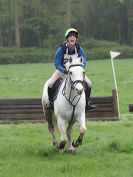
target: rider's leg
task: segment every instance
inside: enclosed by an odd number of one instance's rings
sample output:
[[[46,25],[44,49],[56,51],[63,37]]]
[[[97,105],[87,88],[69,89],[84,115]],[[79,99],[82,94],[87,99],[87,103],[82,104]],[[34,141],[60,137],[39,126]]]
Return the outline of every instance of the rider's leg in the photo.
[[[56,80],[58,80],[60,78],[64,79],[66,77],[65,74],[62,73],[58,70],[57,69],[48,81],[48,89],[49,103],[46,108],[52,110],[53,108],[53,92],[52,88]]]
[[[96,105],[92,104],[92,103],[90,99],[91,91],[92,85],[91,87],[91,82],[87,76],[85,74],[85,79],[84,79],[86,83],[87,88],[86,88],[85,92],[86,98],[86,110],[90,110],[90,111],[96,108]]]

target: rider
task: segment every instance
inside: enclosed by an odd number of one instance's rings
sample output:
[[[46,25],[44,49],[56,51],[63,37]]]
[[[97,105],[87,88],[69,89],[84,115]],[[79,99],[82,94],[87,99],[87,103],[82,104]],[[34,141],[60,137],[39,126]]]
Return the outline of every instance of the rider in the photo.
[[[85,68],[86,64],[86,57],[83,48],[77,43],[78,37],[78,32],[75,28],[71,28],[67,30],[65,34],[66,41],[62,44],[59,47],[56,52],[54,59],[54,61],[56,69],[57,69],[49,80],[48,83],[48,88],[49,104],[46,105],[47,110],[48,109],[52,109],[53,107],[52,92],[52,88],[56,80],[60,78],[65,79],[68,73],[64,65],[65,61],[66,63],[65,59],[69,57],[71,55],[75,55],[76,53],[79,57],[82,56],[83,58],[83,68]],[[85,79],[84,79],[87,86],[86,92],[86,110],[91,110],[96,108],[96,106],[92,104],[92,103],[89,98],[90,98],[91,90],[91,82],[87,76],[85,74]]]

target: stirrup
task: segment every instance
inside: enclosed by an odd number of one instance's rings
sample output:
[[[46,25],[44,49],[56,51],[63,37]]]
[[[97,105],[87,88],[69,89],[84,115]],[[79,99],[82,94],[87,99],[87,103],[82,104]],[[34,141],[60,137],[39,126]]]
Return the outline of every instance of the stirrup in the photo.
[[[89,101],[86,106],[86,112],[87,110],[91,112],[93,110],[97,108],[97,106],[91,102]]]
[[[54,107],[52,102],[48,102],[45,106],[45,109],[50,110],[54,110]]]

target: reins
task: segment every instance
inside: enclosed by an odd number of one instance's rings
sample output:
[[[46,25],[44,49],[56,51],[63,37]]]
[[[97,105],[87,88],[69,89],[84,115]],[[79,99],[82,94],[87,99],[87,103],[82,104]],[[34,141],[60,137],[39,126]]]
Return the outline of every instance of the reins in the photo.
[[[71,85],[70,95],[69,93],[69,98],[67,98],[66,94],[65,90],[66,92],[66,87],[67,79],[66,79],[64,88],[62,90],[62,95],[65,96],[66,100],[70,103],[69,104],[76,107],[81,97],[81,94],[80,96],[76,103],[77,104],[73,104],[73,103],[75,99],[78,95],[75,95],[73,99],[71,101],[71,96],[73,88]]]
[[[81,94],[79,97],[76,103],[77,104],[73,104],[74,101],[78,95],[75,95],[71,101],[72,90],[75,88],[74,85],[76,86],[76,84],[81,83],[83,86],[83,81],[80,80],[72,81],[70,76],[69,75],[66,79],[65,82],[65,84],[62,90],[62,95],[65,96],[66,100],[70,103],[69,104],[73,106],[73,109],[71,117],[71,121],[72,121],[74,116],[75,108],[77,105],[81,97]],[[68,98],[67,99],[66,92],[66,86],[68,79],[69,76],[70,80],[70,84],[71,82],[70,89],[70,93]],[[81,64],[76,64],[69,66],[69,70],[71,67],[79,66],[83,67],[83,65]]]
[[[83,86],[83,81],[80,80],[72,81],[70,76],[69,75],[70,79],[71,85],[70,95],[69,93],[69,98],[67,98],[66,93],[65,95],[67,81],[68,77],[66,78],[64,88],[62,90],[63,97],[64,95],[65,97],[69,103],[71,105],[76,107],[81,97],[81,94],[76,104],[73,104],[73,102],[78,95],[75,95],[73,99],[71,100],[70,101],[72,92],[73,88],[74,90],[74,85],[79,84],[77,83],[81,83]],[[72,67],[79,66],[83,67],[83,65],[81,64],[72,64],[74,65],[70,65],[69,68],[70,69]]]

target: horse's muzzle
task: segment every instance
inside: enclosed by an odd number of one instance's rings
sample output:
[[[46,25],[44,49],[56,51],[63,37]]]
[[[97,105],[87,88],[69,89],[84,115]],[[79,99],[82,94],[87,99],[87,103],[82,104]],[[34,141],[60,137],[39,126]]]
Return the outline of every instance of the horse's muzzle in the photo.
[[[76,88],[75,91],[76,89],[77,95],[81,95],[83,91],[83,88],[81,89]]]

